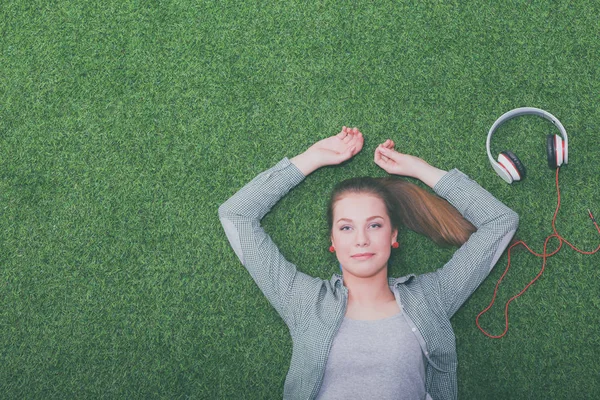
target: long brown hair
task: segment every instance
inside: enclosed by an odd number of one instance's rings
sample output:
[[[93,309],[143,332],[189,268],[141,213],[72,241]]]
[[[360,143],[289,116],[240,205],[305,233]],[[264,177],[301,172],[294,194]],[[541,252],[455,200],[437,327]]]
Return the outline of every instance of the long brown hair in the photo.
[[[393,228],[398,229],[403,225],[414,231],[425,235],[439,245],[450,245],[459,246],[466,242],[476,228],[468,221],[449,203],[444,199],[414,184],[403,179],[390,177],[382,178],[361,177],[348,179],[339,183],[332,192],[327,211],[329,231],[333,226],[333,210],[335,203],[349,193],[373,195],[381,199],[385,204]]]

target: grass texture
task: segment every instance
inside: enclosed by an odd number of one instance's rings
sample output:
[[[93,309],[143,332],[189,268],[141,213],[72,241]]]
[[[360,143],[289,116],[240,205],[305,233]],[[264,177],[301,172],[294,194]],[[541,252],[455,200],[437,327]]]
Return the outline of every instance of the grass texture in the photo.
[[[334,183],[354,175],[384,175],[372,162],[372,150],[388,137],[396,140],[400,151],[416,155],[441,168],[460,168],[522,216],[518,236],[540,253],[557,203],[552,172],[545,163],[545,135],[556,132],[549,122],[533,117],[516,119],[503,126],[493,138],[492,153],[511,148],[529,168],[527,180],[510,186],[497,177],[486,159],[485,136],[496,118],[514,107],[531,106],[546,109],[560,119],[569,133],[570,161],[561,171],[562,208],[556,223],[560,233],[580,248],[592,250],[600,240],[587,215],[587,207],[600,216],[599,166],[600,8],[596,2],[533,1],[266,1],[6,0],[0,7],[0,372],[0,397],[36,399],[91,398],[245,399],[280,399],[291,354],[290,334],[231,251],[217,217],[217,207],[261,171],[345,126],[359,126],[367,138],[363,152],[347,165],[318,171],[280,202],[262,222],[286,256],[307,273],[328,279],[338,266],[329,253],[324,213],[327,196]],[[507,255],[453,320],[458,342],[460,399],[559,399],[600,397],[600,280],[599,255],[581,255],[565,247],[549,260],[545,275],[511,306],[510,332],[501,340],[488,339],[475,328],[475,315],[487,305]],[[403,247],[390,267],[392,276],[429,271],[442,265],[453,254],[410,232],[402,231]],[[494,307],[480,322],[495,335],[503,331],[503,304],[539,272],[541,260],[519,249]]]

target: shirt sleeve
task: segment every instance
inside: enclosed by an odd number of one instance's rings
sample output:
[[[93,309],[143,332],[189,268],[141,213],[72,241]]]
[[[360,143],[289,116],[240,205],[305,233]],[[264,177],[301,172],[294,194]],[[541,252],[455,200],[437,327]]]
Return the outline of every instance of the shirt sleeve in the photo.
[[[229,241],[239,259],[268,300],[291,329],[294,322],[292,313],[289,309],[289,305],[294,294],[300,294],[309,281],[316,279],[298,271],[295,265],[286,260],[269,236],[260,225],[261,220],[281,198],[302,181],[305,177],[295,165],[285,158],[272,168],[260,174],[219,207],[219,217]]]
[[[475,182],[457,169],[453,169],[443,176],[434,187],[434,191],[449,202],[469,221],[478,229],[470,237],[455,253],[449,262],[432,274],[438,281],[437,286],[444,310],[450,318],[472,294],[488,275],[506,248],[517,229],[519,220],[518,215]]]

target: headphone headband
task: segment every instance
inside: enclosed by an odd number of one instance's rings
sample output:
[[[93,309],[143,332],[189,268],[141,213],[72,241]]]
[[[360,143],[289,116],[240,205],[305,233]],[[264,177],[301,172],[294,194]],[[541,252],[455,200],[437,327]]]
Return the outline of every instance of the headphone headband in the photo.
[[[559,130],[564,142],[564,156],[563,163],[568,164],[568,139],[566,131],[563,125],[555,116],[544,110],[532,107],[521,107],[508,111],[498,118],[491,127],[487,136],[486,147],[489,160],[496,172],[505,180],[510,183],[506,176],[506,172],[505,171],[498,162],[496,162],[492,156],[490,147],[491,137],[500,126],[509,120],[522,115],[536,115],[545,118],[554,124]]]

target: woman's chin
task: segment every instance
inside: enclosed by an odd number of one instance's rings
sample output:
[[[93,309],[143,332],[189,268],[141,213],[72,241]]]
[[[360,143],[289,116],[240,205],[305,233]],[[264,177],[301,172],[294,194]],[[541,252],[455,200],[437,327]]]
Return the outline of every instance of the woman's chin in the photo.
[[[343,271],[346,271],[354,276],[362,278],[369,278],[381,273],[381,271],[386,269],[387,264],[378,267],[372,264],[362,263],[353,263],[349,264],[342,264]]]

